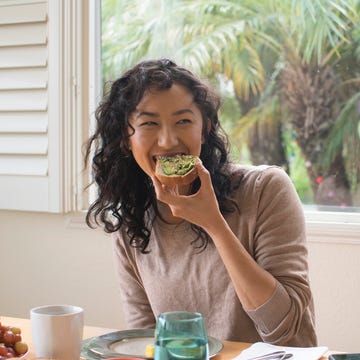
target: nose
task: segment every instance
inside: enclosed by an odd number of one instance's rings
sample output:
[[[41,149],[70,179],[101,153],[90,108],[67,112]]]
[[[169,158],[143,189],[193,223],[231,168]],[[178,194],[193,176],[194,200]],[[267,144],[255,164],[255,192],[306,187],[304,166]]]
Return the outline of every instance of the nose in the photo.
[[[173,148],[178,145],[179,142],[178,137],[176,131],[172,128],[168,126],[163,126],[160,131],[158,137],[158,145],[163,148],[165,149],[169,149]]]

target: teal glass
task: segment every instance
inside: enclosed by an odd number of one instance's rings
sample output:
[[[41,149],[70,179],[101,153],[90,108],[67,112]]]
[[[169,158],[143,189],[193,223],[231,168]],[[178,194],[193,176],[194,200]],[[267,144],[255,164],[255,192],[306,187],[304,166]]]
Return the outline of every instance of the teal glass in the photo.
[[[206,331],[202,314],[197,312],[173,311],[175,312],[166,312],[159,315],[156,326],[155,335],[155,352],[154,356],[155,360],[209,360],[209,349]]]

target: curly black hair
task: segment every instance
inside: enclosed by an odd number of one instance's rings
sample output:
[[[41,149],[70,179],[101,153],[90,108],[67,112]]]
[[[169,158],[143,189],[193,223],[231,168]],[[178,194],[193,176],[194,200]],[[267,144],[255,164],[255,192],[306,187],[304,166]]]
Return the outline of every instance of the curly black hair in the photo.
[[[152,222],[148,218],[148,210],[152,209],[155,216],[161,217],[158,210],[156,197],[151,179],[136,163],[129,148],[129,118],[141,100],[145,91],[151,88],[159,90],[169,89],[174,83],[186,87],[193,95],[194,100],[201,112],[203,120],[203,131],[204,141],[201,148],[200,159],[210,173],[215,193],[222,213],[234,211],[234,203],[231,199],[232,186],[231,186],[228,138],[222,129],[218,117],[218,113],[221,103],[220,97],[203,81],[198,78],[188,70],[167,59],[142,61],[112,83],[110,90],[98,107],[95,113],[96,127],[95,133],[91,136],[86,145],[85,165],[92,155],[92,172],[98,191],[98,197],[89,207],[86,218],[86,222],[89,227],[102,224],[107,233],[115,232],[125,225],[130,245],[139,248],[142,253],[146,253],[150,237]],[[204,249],[211,239],[202,228],[192,224],[192,228],[197,235],[193,242],[196,248]],[[192,185],[193,194],[199,189],[200,183],[198,178]],[[208,118],[211,123],[210,132],[207,127]]]

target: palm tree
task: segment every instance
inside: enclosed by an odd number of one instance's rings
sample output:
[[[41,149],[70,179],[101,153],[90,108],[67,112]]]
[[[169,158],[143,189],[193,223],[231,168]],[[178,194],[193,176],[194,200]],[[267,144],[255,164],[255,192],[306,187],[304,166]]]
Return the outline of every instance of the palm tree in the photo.
[[[345,105],[359,90],[352,84],[346,84],[349,80],[353,81],[359,68],[354,51],[354,45],[358,39],[354,40],[352,33],[359,24],[359,17],[356,8],[356,2],[346,1],[305,0],[294,3],[289,17],[279,25],[277,33],[279,40],[283,45],[282,54],[282,69],[277,78],[277,93],[288,110],[290,117],[289,121],[296,134],[296,139],[308,166],[307,170],[315,196],[315,203],[326,205],[351,205],[352,201],[350,185],[341,143],[331,145],[332,151],[325,162],[324,158],[329,144],[330,135],[339,121],[341,112]],[[351,71],[343,72],[345,62],[354,62]],[[349,123],[355,124],[358,120],[358,116],[348,117]],[[359,137],[357,137],[357,147],[359,144]]]
[[[116,22],[118,29],[111,25],[112,34],[126,34],[119,37],[118,48],[111,58],[118,59],[119,72],[145,57],[171,56],[177,61],[214,80],[231,87],[241,112],[241,119],[234,119],[236,133],[243,138],[245,129],[252,163],[269,163],[282,165],[289,171],[284,133],[291,131],[304,159],[316,203],[326,205],[352,205],[351,188],[356,188],[360,181],[359,157],[360,141],[356,129],[359,119],[355,104],[359,104],[359,71],[360,41],[359,0],[304,0],[300,1],[266,0],[173,0],[141,1],[141,6],[135,1],[122,1],[123,11],[122,20]]]

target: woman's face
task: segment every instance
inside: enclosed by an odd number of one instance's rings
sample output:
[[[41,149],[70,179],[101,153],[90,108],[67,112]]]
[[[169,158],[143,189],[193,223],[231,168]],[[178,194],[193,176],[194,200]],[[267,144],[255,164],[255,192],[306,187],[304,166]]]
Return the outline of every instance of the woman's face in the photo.
[[[145,173],[151,176],[155,173],[156,159],[159,156],[171,156],[177,154],[188,154],[199,156],[201,151],[203,122],[201,113],[198,107],[194,102],[192,93],[184,87],[180,85],[174,84],[170,89],[164,90],[156,90],[146,91],[143,97],[137,106],[135,111],[130,115],[130,125],[134,128],[134,132],[129,126],[129,134],[131,134],[129,141],[130,148],[136,161]]]

